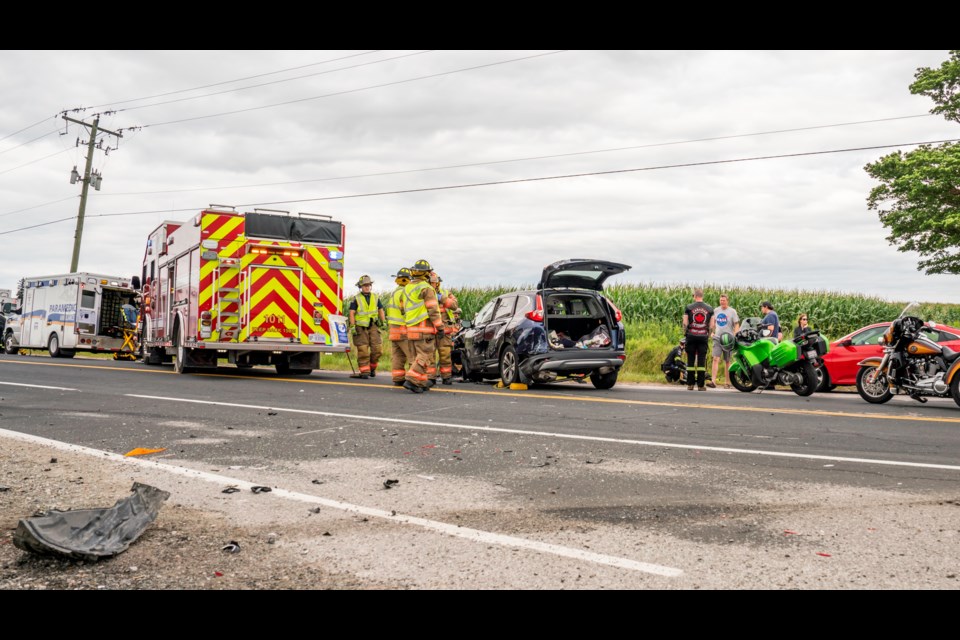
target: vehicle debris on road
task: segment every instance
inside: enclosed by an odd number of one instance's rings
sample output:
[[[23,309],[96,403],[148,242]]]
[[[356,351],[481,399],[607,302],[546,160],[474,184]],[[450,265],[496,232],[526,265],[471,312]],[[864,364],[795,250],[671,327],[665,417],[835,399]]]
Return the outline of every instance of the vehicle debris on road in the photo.
[[[106,508],[67,510],[53,510],[20,520],[13,538],[14,545],[21,550],[38,554],[62,556],[73,559],[94,561],[119,554],[128,548],[156,518],[162,504],[170,497],[170,493],[148,485],[136,483],[131,487],[132,495],[121,499],[112,507]]]

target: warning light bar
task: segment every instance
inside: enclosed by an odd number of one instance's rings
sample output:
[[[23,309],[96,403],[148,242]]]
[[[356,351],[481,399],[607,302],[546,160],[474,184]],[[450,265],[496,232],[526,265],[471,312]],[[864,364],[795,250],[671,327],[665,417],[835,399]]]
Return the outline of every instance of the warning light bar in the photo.
[[[249,248],[249,254],[262,255],[274,255],[290,257],[301,257],[303,254],[303,250],[286,247],[275,247],[253,246]]]

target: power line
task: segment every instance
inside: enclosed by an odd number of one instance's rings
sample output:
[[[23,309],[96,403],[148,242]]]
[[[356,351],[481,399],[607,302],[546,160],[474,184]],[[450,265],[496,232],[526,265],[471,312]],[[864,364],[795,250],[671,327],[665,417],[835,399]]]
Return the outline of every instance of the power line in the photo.
[[[519,162],[615,152],[640,149],[688,144],[813,130],[925,117],[930,117],[932,113],[893,117],[820,125],[712,137],[602,149],[581,151],[470,163],[411,169],[302,180],[242,185],[134,192],[100,193],[97,197],[164,194],[216,190],[253,188],[321,182],[435,171]]]
[[[35,123],[21,129],[5,136],[0,139],[2,141],[14,136],[24,131],[28,130],[41,124],[51,118],[57,118],[59,114],[53,116],[45,118]]]
[[[29,207],[7,212],[0,214],[0,217],[3,217],[31,210],[36,209],[55,204],[69,200],[79,197],[78,195],[68,196],[68,197],[34,206]]]
[[[57,129],[17,145],[0,151],[0,155],[4,154],[12,150],[16,149],[20,147],[25,146],[59,131],[59,129]]]
[[[156,127],[247,112],[304,102],[391,86],[470,71],[537,58],[564,52],[561,50],[506,60],[422,76],[396,81],[325,94],[321,95],[237,110],[217,113],[143,125],[140,128]]]
[[[381,192],[289,200],[238,204],[237,207],[249,207],[313,202],[425,192],[500,185],[618,174],[636,172],[683,168],[778,159],[824,155],[830,154],[945,143],[958,142],[959,139],[950,139],[892,144],[774,155],[664,165],[614,170],[568,174],[476,183],[472,183]],[[99,214],[86,216],[92,218],[182,212],[194,212],[197,208],[185,208]],[[75,216],[37,225],[0,232],[3,235],[73,219]]]
[[[36,159],[6,170],[0,171],[0,175],[11,172],[24,167],[41,161],[60,154],[74,150],[71,148],[67,148],[49,155]]]
[[[170,104],[208,97],[239,91],[293,81],[314,76],[328,74],[351,69],[378,64],[385,62],[432,52],[432,50],[427,50],[414,53],[400,55],[393,57],[380,60],[353,65],[336,69],[328,70],[290,78],[230,89],[195,96],[187,97],[141,105],[131,107],[117,110],[118,113],[138,109]]]
[[[205,85],[137,98],[94,105],[82,109],[89,109],[122,104],[172,95],[219,86],[226,84],[248,80],[305,68],[371,54],[380,52],[382,50],[373,50],[362,53],[349,55],[308,64],[254,75]]]
[[[478,187],[594,176],[610,175],[634,172],[681,168],[788,158],[880,149],[931,144],[937,144],[960,141],[959,139],[954,139],[894,144],[809,152],[717,160],[646,167],[559,175],[465,184],[371,193],[321,197],[316,198],[241,204],[235,206],[240,207],[289,204],[369,197]]]
[[[237,207],[249,207],[269,205],[289,204],[401,194],[520,183],[617,174],[624,173],[704,166],[744,162],[831,154],[857,151],[872,150],[960,141],[960,139],[951,139],[920,142],[903,143],[808,152],[707,161],[624,169],[506,180],[391,191],[300,199],[238,204]],[[196,208],[175,210],[159,210],[97,214],[88,217],[106,217],[160,213],[171,211],[195,211]]]
[[[0,232],[0,235],[5,235],[25,230],[46,226],[69,220],[74,220],[77,216],[70,216],[72,217],[63,218],[56,220],[48,222],[15,229]]]

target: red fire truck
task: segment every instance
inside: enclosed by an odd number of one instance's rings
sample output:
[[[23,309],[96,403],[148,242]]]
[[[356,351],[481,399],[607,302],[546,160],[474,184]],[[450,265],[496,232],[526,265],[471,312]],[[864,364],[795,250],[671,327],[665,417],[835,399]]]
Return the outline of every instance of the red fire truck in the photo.
[[[343,311],[344,224],[325,216],[260,209],[240,213],[232,207],[212,205],[187,222],[163,222],[148,237],[143,266],[142,337],[144,363],[155,364],[173,361],[177,373],[216,368],[219,357],[242,368],[271,363],[280,374],[308,374],[318,366],[321,353],[345,352],[349,347]]]

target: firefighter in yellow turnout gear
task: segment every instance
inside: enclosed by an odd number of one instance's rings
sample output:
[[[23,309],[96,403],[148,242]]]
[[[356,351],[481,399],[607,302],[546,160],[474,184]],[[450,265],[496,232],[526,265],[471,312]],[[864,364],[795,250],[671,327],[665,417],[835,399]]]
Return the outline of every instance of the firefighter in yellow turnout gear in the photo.
[[[437,333],[437,348],[440,379],[444,385],[452,385],[453,366],[451,354],[453,345],[452,336],[457,330],[458,315],[460,310],[456,298],[447,291],[441,287],[442,278],[435,272],[431,272],[429,282],[437,293],[443,325],[442,331]]]
[[[411,275],[410,269],[401,268],[394,277],[397,287],[390,295],[385,305],[388,328],[389,332],[388,336],[391,342],[391,374],[394,385],[403,387],[406,377],[406,366],[414,362],[415,358],[411,343],[407,338],[406,323],[404,314],[405,304],[405,286],[410,283]]]
[[[385,320],[384,308],[378,296],[372,293],[373,280],[367,275],[363,275],[356,285],[361,289],[349,306],[349,321],[354,333],[354,343],[357,349],[357,358],[360,378],[364,379],[376,376],[376,371],[382,351],[382,340],[379,327],[383,325]]]
[[[442,325],[437,294],[427,281],[432,266],[425,260],[418,260],[410,269],[412,276],[411,282],[405,286],[404,314],[408,339],[413,347],[414,361],[406,373],[406,380],[402,386],[415,393],[422,393],[434,384],[433,378],[436,372],[435,363],[435,338],[437,333],[442,331]]]

